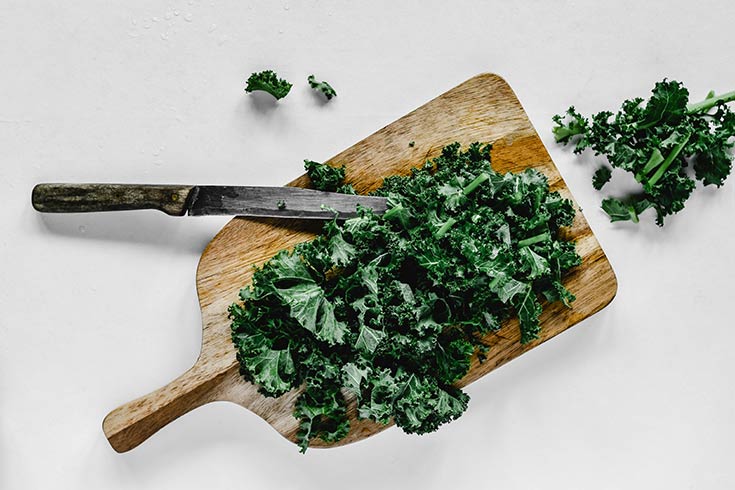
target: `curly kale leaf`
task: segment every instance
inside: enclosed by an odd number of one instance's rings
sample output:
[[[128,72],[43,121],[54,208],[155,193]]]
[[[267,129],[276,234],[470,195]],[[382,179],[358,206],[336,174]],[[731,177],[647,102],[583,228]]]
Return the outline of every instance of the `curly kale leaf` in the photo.
[[[632,173],[640,184],[642,192],[638,195],[605,199],[601,207],[609,216],[611,221],[629,221],[638,222],[640,213],[649,208],[655,209],[657,225],[663,226],[665,217],[681,211],[696,185],[687,172],[688,163],[693,163],[694,177],[706,185],[722,186],[732,168],[732,139],[735,135],[735,115],[726,104],[735,100],[735,92],[729,92],[716,97],[712,91],[702,102],[688,104],[689,92],[679,81],[665,80],[656,83],[648,100],[637,98],[624,101],[618,113],[606,111],[595,114],[588,120],[571,106],[564,115],[555,115],[553,131],[556,141],[563,144],[575,143],[574,152],[579,153],[590,147],[597,155],[604,155],[612,166]],[[592,185],[599,190],[611,177],[610,169],[604,166],[597,169]]]
[[[698,132],[692,144],[696,152],[694,156],[694,169],[696,178],[702,181],[704,185],[710,185],[721,186],[732,170],[732,156],[731,151],[734,143],[731,138],[735,133],[735,113],[731,111],[725,106],[721,104],[708,120],[713,130]]]
[[[450,386],[441,387],[432,376],[406,375],[407,379],[401,383],[394,401],[394,416],[396,424],[407,433],[423,434],[437,430],[439,426],[458,418],[467,408],[469,396],[457,389]]]
[[[343,185],[345,178],[345,166],[335,167],[322,163],[309,160],[304,160],[305,169],[315,189],[323,191],[336,192]]]
[[[576,136],[583,136],[589,131],[589,124],[586,118],[577,111],[574,106],[570,106],[564,115],[555,115],[552,119],[555,124],[552,130],[556,142],[565,144]],[[588,145],[583,137],[578,139],[575,152],[581,151]]]
[[[525,344],[533,340],[538,338],[540,331],[539,317],[542,311],[542,308],[535,294],[529,286],[521,295],[518,295],[518,299],[515,303],[515,307],[518,313],[521,333],[521,343]]]
[[[565,241],[561,228],[572,225],[576,213],[571,201],[550,190],[547,178],[537,170],[500,174],[490,166],[490,146],[474,143],[464,150],[457,143],[445,147],[440,156],[413,170],[409,176],[388,176],[376,194],[387,197],[389,209],[382,217],[363,207],[352,220],[326,222],[320,236],[275,256],[254,272],[252,286],[242,289],[239,302],[231,305],[232,336],[243,377],[257,384],[263,394],[274,397],[293,389],[301,389],[294,412],[299,421],[298,441],[303,452],[315,437],[330,443],[343,438],[349,430],[346,395],[355,401],[357,416],[385,424],[393,422],[408,433],[427,433],[463,414],[470,398],[455,385],[470,371],[473,355],[484,360],[492,336],[507,319],[518,316],[521,343],[530,343],[541,336],[541,299],[570,306],[575,297],[563,284],[565,272],[581,263],[573,242]],[[341,189],[345,170],[307,161],[307,169],[316,187],[326,190]]]
[[[261,387],[261,390],[270,395],[277,396],[290,390],[295,374],[295,369],[289,346],[283,349],[273,349],[264,335],[255,335],[243,340],[241,344],[238,357],[241,363],[247,370],[250,379]]]
[[[435,354],[436,370],[436,377],[439,382],[446,385],[453,383],[458,380],[469,370],[470,364],[470,360],[475,348],[472,343],[463,338],[456,338],[448,342],[437,341]]]
[[[245,90],[246,92],[261,91],[267,92],[277,99],[282,99],[291,91],[292,84],[283,79],[280,79],[274,71],[270,70],[263,71],[251,74],[247,81]]]
[[[316,338],[331,345],[344,343],[343,338],[347,328],[345,324],[335,319],[334,306],[327,298],[324,291],[311,276],[304,263],[298,255],[292,255],[282,252],[269,263],[275,268],[280,268],[282,272],[272,284],[273,291],[290,310],[290,316],[294,319],[305,329],[314,334]]]
[[[343,378],[343,386],[350,391],[360,397],[362,393],[362,389],[364,385],[364,380],[368,379],[368,375],[372,372],[370,367],[360,366],[353,362],[348,362],[342,366]]]
[[[317,82],[314,75],[310,75],[307,80],[310,86],[314,89],[320,92],[325,96],[327,100],[330,100],[338,94],[336,92],[328,82],[325,81]]]
[[[644,130],[660,124],[676,126],[687,115],[687,105],[689,96],[689,92],[680,82],[674,81],[668,81],[665,79],[655,84],[652,94],[646,105],[643,119],[635,123],[639,130]]]
[[[592,183],[594,188],[597,190],[601,190],[606,183],[610,181],[612,174],[611,169],[607,166],[603,165],[598,168],[594,174]]]
[[[349,433],[350,423],[346,416],[346,404],[336,385],[328,389],[307,389],[298,399],[295,407],[294,416],[300,420],[299,431],[299,446],[302,453],[306,451],[310,440],[318,437],[326,442],[335,442],[345,437]]]

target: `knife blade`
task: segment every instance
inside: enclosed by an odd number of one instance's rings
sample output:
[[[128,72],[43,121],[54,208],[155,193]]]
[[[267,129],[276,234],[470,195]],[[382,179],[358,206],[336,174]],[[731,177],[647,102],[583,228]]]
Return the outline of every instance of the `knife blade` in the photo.
[[[205,185],[201,186],[134,184],[91,184],[45,183],[36,185],[32,192],[32,205],[37,211],[47,213],[68,213],[150,209],[156,209],[173,216],[237,215],[242,216],[311,219],[345,219],[357,216],[357,206],[371,209],[377,215],[387,211],[387,199],[382,197],[333,193],[295,187],[220,186]]]

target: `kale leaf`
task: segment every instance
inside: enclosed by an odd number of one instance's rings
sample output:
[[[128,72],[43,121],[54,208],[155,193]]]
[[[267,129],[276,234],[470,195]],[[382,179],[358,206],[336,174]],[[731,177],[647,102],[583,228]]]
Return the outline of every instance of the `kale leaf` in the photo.
[[[330,100],[337,95],[336,91],[333,88],[328,82],[325,81],[317,82],[314,75],[310,75],[307,80],[310,86],[314,89],[320,92],[325,96],[327,100]]]
[[[291,90],[292,84],[283,79],[278,78],[277,74],[271,70],[266,70],[261,72],[251,74],[246,83],[245,91],[250,93],[257,90],[267,92],[277,99],[283,99],[289,92]]]
[[[735,91],[716,96],[711,91],[702,102],[688,104],[689,92],[680,82],[664,80],[656,83],[648,100],[637,98],[624,101],[618,113],[606,111],[595,114],[588,120],[572,106],[564,114],[552,117],[555,125],[552,131],[557,142],[564,144],[573,143],[575,154],[590,148],[598,155],[604,155],[612,166],[631,172],[641,185],[641,192],[621,199],[611,197],[602,201],[602,208],[613,221],[629,221],[638,222],[640,213],[651,207],[655,210],[657,225],[663,226],[665,217],[681,211],[695,186],[695,181],[687,171],[688,164],[693,163],[694,177],[705,185],[721,186],[732,170],[732,139],[735,135],[735,115],[726,104],[735,100]],[[593,186],[599,191],[612,174],[607,166],[598,169],[593,178]]]
[[[468,373],[474,355],[482,362],[488,350],[488,337],[501,328],[502,321],[518,316],[521,343],[528,343],[540,337],[542,300],[570,305],[575,296],[563,286],[564,273],[581,262],[574,245],[559,229],[571,225],[576,214],[571,201],[550,190],[546,177],[537,170],[500,174],[490,164],[490,145],[472,144],[463,152],[457,142],[444,148],[440,156],[411,171],[409,176],[388,176],[375,194],[387,197],[389,210],[381,216],[361,207],[356,218],[326,223],[320,236],[279,253],[255,271],[252,285],[241,289],[239,302],[230,305],[231,330],[241,374],[267,396],[278,396],[293,389],[300,389],[294,414],[299,421],[298,442],[304,452],[315,437],[330,443],[344,438],[349,431],[346,394],[355,397],[357,416],[385,424],[393,421],[407,433],[425,434],[458,417],[466,410],[470,397],[454,385]],[[324,190],[344,189],[345,169],[307,161],[305,166],[315,187]]]
[[[597,190],[601,190],[606,183],[610,181],[612,174],[611,169],[607,166],[603,165],[598,168],[594,174],[592,183],[594,188]]]
[[[335,192],[343,184],[345,177],[345,166],[335,167],[322,163],[309,160],[304,160],[305,169],[311,181],[313,187],[318,190],[324,191]]]

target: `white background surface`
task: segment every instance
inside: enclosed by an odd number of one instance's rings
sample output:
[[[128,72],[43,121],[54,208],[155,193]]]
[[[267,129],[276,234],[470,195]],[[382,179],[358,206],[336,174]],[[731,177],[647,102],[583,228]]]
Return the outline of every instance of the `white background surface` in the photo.
[[[609,225],[589,180],[595,166],[552,144],[550,117],[573,103],[584,113],[616,108],[623,98],[645,95],[664,76],[683,80],[698,100],[708,92],[735,89],[733,2],[454,2],[220,1],[34,2],[3,0],[0,4],[0,265],[0,489],[88,488],[123,489],[198,488],[504,488],[508,489],[725,488],[732,486],[735,425],[733,296],[735,231],[735,181],[717,191],[699,189],[684,210],[659,230],[647,214],[640,225]],[[416,438],[393,428],[365,441],[336,450],[311,450],[304,456],[254,415],[233,404],[212,404],[186,415],[131,452],[119,455],[108,446],[100,422],[110,410],[173,379],[192,364],[199,351],[200,321],[194,286],[195,267],[202,249],[227,218],[175,219],[156,212],[41,216],[29,207],[30,190],[37,181],[68,181],[280,185],[302,173],[301,160],[327,158],[475,74],[487,71],[502,74],[518,95],[608,255],[620,281],[617,299],[603,311],[471,386],[467,414],[433,434]],[[276,105],[261,103],[242,91],[249,73],[270,67],[295,84],[290,95]],[[326,105],[304,83],[310,72],[331,82],[340,95]]]

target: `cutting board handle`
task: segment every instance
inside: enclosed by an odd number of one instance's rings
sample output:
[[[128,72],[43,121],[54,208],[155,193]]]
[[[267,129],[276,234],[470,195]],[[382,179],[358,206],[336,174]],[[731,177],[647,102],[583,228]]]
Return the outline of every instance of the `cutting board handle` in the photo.
[[[237,370],[236,364],[228,370],[223,370],[213,378],[211,371],[197,363],[185,373],[164,387],[123,405],[109,413],[103,422],[103,430],[111,446],[118,452],[125,452],[133,449],[170,422],[196,408],[214,400],[218,393],[218,385],[222,384],[233,369]]]
[[[193,186],[136,184],[43,183],[35,186],[32,192],[31,200],[34,208],[39,212],[52,213],[70,213],[150,209],[156,209],[173,216],[181,216],[185,214]]]

